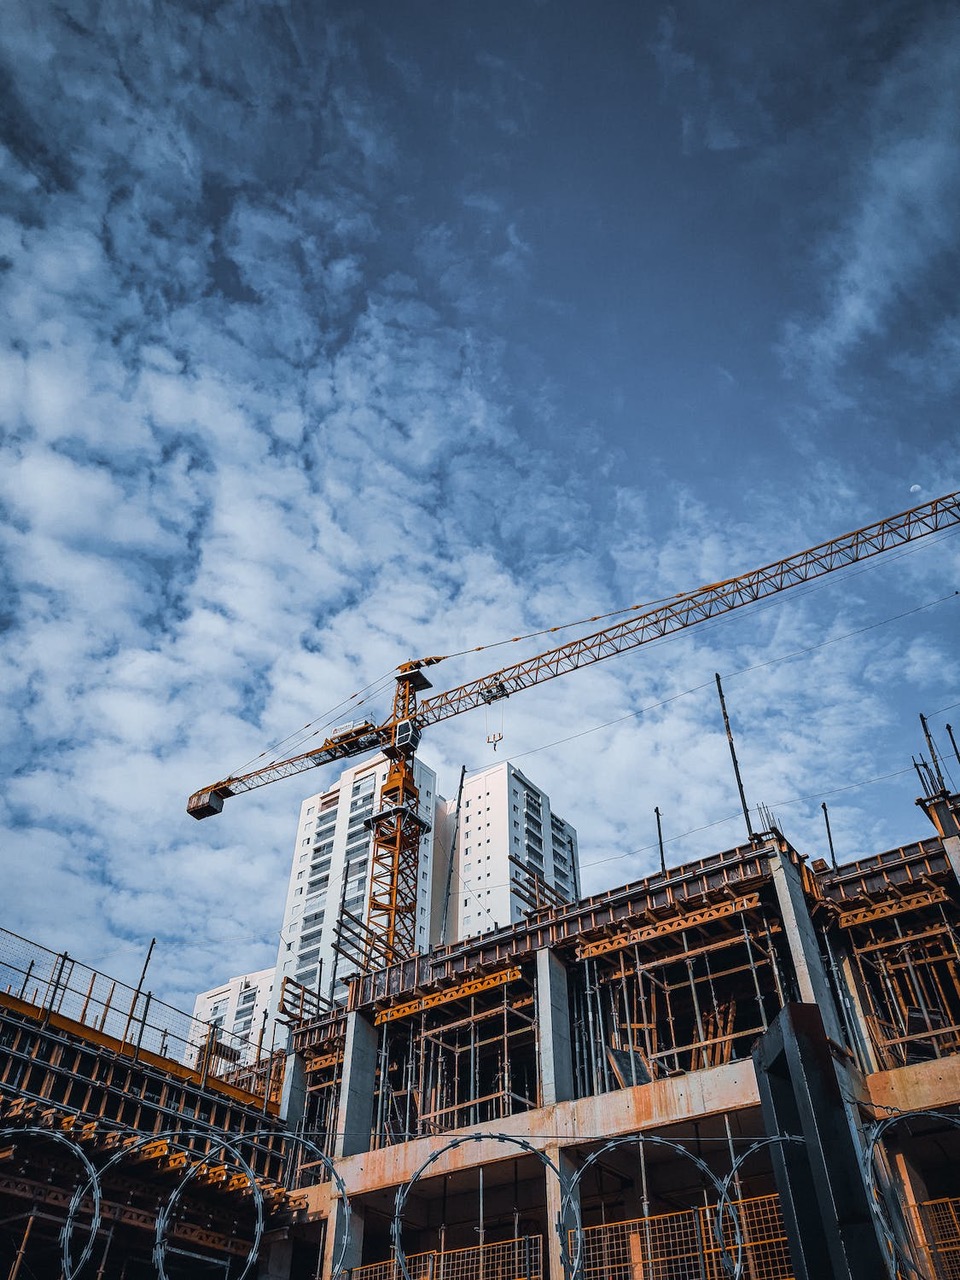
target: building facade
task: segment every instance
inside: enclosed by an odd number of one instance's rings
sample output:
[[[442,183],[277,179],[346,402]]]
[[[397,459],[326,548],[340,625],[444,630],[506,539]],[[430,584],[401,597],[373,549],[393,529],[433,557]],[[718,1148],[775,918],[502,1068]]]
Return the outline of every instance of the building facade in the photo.
[[[583,899],[540,908],[518,921],[351,978],[348,1002],[294,1021],[290,1051],[269,1057],[241,1083],[213,1053],[193,1067],[174,1056],[175,1011],[71,959],[0,931],[0,1274],[137,1276],[192,1280],[203,1268],[242,1268],[267,1280],[619,1280],[748,1277],[752,1280],[950,1280],[960,1258],[960,796],[940,786],[920,800],[934,828],[912,843],[837,866],[793,848],[777,829],[754,833],[749,841]]]
[[[456,842],[449,874],[449,903],[445,928],[442,918],[434,934],[433,942],[458,940],[520,921],[529,910],[559,901],[570,901],[579,896],[579,862],[576,830],[552,810],[550,797],[507,760],[465,776],[457,819],[455,799],[438,803],[438,829],[444,833],[446,858],[453,845],[453,833],[456,828]]]

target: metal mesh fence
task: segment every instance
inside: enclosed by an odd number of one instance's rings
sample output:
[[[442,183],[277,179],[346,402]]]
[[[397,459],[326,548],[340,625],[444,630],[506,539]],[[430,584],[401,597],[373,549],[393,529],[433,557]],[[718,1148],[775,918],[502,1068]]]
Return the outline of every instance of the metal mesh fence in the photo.
[[[527,1236],[514,1239],[449,1251],[430,1251],[406,1257],[406,1266],[412,1280],[543,1280],[542,1241],[541,1236]],[[354,1268],[348,1272],[349,1280],[403,1280],[403,1273],[395,1261],[390,1260]]]
[[[176,1060],[214,1077],[226,1077],[256,1057],[255,1047],[245,1038],[237,1037],[154,998],[151,993],[138,990],[82,964],[65,953],[55,953],[8,930],[0,929],[0,990],[46,1014],[55,1014],[83,1025],[119,1042],[120,1047],[136,1053],[145,1051]]]
[[[347,1273],[348,1280],[403,1280],[403,1274],[398,1264],[393,1259],[350,1269]],[[434,1280],[436,1253],[428,1252],[420,1254],[408,1256],[406,1260],[407,1270],[412,1280]]]
[[[939,1280],[960,1280],[960,1199],[941,1199],[924,1203],[917,1206],[921,1232],[925,1242],[931,1265],[932,1274]]]
[[[708,1206],[584,1229],[581,1274],[585,1280],[726,1280],[723,1255],[715,1235],[716,1207]],[[738,1214],[743,1244],[743,1274],[754,1280],[793,1280],[785,1231],[776,1194],[732,1202]],[[728,1225],[725,1233],[727,1250],[735,1257],[735,1235]],[[570,1251],[575,1251],[574,1233],[570,1232]]]

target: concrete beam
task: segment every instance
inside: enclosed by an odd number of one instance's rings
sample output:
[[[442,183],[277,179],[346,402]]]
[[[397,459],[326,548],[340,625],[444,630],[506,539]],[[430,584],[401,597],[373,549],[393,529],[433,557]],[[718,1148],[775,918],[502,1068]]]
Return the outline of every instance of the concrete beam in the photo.
[[[866,1088],[871,1105],[883,1111],[888,1107],[898,1111],[942,1109],[960,1105],[960,1056],[953,1056],[912,1064],[877,1073],[866,1078]]]
[[[741,1061],[604,1094],[560,1103],[458,1131],[356,1154],[350,1153],[336,1165],[351,1197],[405,1183],[433,1153],[464,1132],[490,1135],[489,1141],[467,1143],[445,1154],[432,1166],[429,1177],[496,1161],[516,1159],[517,1147],[497,1141],[495,1135],[501,1133],[525,1139],[537,1150],[544,1151],[564,1133],[564,1146],[575,1147],[581,1144],[759,1106],[759,1095],[753,1063]]]

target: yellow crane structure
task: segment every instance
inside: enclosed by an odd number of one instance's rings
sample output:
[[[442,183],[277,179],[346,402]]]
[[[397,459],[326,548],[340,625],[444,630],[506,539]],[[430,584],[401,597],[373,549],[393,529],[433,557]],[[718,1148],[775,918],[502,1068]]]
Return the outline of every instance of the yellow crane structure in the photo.
[[[414,659],[398,666],[391,714],[378,725],[368,720],[335,732],[315,748],[204,787],[190,797],[186,811],[199,820],[220,812],[227,798],[331,762],[348,759],[379,748],[389,760],[388,772],[379,797],[379,808],[370,820],[373,839],[366,927],[363,931],[365,968],[391,963],[413,954],[420,840],[428,825],[419,813],[419,793],[414,780],[414,757],[425,727],[590,665],[960,523],[960,492],[954,492],[742,575],[679,594],[652,606],[633,606],[627,619],[427,698],[420,697],[431,685],[423,671],[444,660],[444,655]]]

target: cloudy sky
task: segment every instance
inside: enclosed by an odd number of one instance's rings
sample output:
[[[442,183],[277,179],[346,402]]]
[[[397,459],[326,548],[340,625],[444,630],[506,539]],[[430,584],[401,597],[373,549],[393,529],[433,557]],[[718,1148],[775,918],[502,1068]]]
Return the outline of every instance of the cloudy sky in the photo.
[[[352,718],[336,705],[413,655],[454,652],[681,591],[753,567],[958,488],[960,19],[955,6],[878,0],[829,5],[545,0],[160,2],[6,0],[0,37],[2,561],[2,925],[132,979],[154,935],[153,986],[173,1000],[273,960],[300,798],[335,776],[314,774],[248,794],[202,825],[185,816],[184,799],[302,727]],[[585,890],[616,885],[652,869],[658,804],[672,862],[729,848],[744,838],[712,676],[723,674],[750,804],[767,804],[799,849],[824,853],[821,801],[827,801],[840,858],[878,851],[932,831],[914,805],[922,710],[947,753],[946,722],[960,718],[960,537],[944,536],[574,676],[434,729],[421,751],[450,795],[459,770],[509,756],[580,830]],[[440,689],[545,647],[538,639],[450,661],[431,672]],[[386,713],[390,689],[356,714]]]

